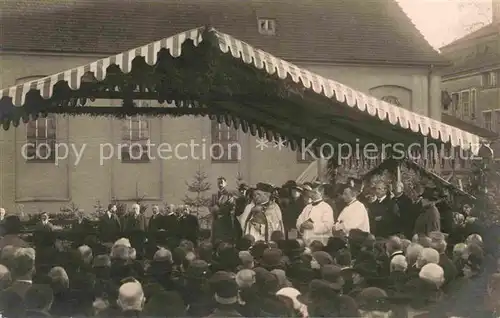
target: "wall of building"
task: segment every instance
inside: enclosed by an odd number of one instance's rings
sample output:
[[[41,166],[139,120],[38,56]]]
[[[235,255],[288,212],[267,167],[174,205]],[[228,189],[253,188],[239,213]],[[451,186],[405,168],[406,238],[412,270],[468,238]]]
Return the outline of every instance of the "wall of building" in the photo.
[[[380,66],[332,65],[326,68],[324,65],[304,64],[302,66],[323,76],[334,79],[357,90],[368,93],[372,93],[375,97],[380,98],[387,96],[393,96],[398,97],[403,107],[407,109],[439,120],[441,111],[440,99],[441,93],[441,78],[438,72],[429,73],[429,69],[423,68],[385,67]]]
[[[136,189],[140,196],[145,196],[147,203],[162,202],[180,203],[186,192],[186,184],[200,167],[206,172],[215,189],[215,179],[219,176],[225,176],[233,188],[238,173],[250,184],[260,181],[266,181],[276,184],[298,177],[309,164],[297,162],[297,154],[289,150],[266,149],[262,151],[255,147],[255,137],[239,132],[239,141],[242,151],[242,159],[236,163],[213,163],[208,154],[204,160],[152,160],[148,163],[123,163],[115,157],[100,164],[100,153],[99,144],[111,143],[116,144],[120,143],[122,123],[119,119],[59,116],[57,120],[57,141],[75,145],[79,149],[83,144],[87,145],[81,161],[75,166],[76,155],[70,154],[68,159],[57,164],[26,162],[21,153],[21,147],[26,141],[26,125],[0,132],[0,204],[12,212],[21,206],[27,214],[41,209],[54,212],[71,201],[88,211],[93,209],[93,204],[98,200],[106,204],[112,197],[125,200],[136,198]],[[381,67],[320,65],[301,65],[324,76],[329,77],[363,92],[371,93],[380,98],[389,95],[397,97],[404,107],[425,115],[430,114],[436,118],[440,112],[434,110],[436,99],[440,90],[439,85],[430,88],[433,96],[429,99],[429,75],[427,69]],[[23,77],[52,74],[94,61],[99,56],[13,55],[2,55],[0,62],[0,87],[9,87]],[[151,143],[168,143],[172,145],[191,141],[202,143],[206,136],[210,144],[211,122],[206,118],[183,117],[179,118],[150,118]],[[120,101],[94,101],[95,105],[109,105]],[[432,75],[431,82],[435,84],[436,75]],[[430,99],[433,107],[427,107]]]

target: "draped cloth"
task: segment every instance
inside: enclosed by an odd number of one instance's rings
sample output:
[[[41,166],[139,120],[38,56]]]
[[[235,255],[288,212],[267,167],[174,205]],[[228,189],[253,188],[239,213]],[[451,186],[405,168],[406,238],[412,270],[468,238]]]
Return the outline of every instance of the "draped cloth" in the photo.
[[[279,207],[275,202],[260,205],[256,205],[253,203],[248,204],[239,218],[240,223],[242,226],[243,235],[252,235],[256,241],[262,240],[265,241],[269,241],[272,233],[275,231],[284,231],[281,209]]]

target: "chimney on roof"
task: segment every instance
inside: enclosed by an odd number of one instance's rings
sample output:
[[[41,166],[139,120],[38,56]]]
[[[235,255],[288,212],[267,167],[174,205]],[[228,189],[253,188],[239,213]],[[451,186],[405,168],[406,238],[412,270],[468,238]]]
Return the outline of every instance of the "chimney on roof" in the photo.
[[[500,23],[500,0],[492,0],[492,22],[495,23]]]

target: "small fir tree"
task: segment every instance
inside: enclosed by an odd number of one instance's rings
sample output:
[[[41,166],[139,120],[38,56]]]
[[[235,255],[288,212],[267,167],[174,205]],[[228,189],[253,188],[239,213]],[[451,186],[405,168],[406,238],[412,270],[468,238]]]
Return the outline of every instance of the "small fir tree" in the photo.
[[[200,212],[205,210],[211,206],[212,200],[209,196],[208,198],[206,194],[211,188],[211,184],[207,181],[208,177],[200,168],[195,174],[191,183],[186,183],[189,193],[193,193],[194,195],[190,197],[187,193],[183,200],[184,204],[185,204],[193,208],[196,212],[198,217]]]

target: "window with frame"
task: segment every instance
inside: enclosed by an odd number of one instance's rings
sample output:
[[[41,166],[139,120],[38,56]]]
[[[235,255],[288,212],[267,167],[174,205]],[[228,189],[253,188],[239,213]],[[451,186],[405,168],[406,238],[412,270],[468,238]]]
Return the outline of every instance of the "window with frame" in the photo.
[[[465,91],[461,92],[461,97],[460,99],[461,103],[462,117],[467,118],[470,116],[470,92],[468,91]]]
[[[476,89],[472,89],[471,91],[470,100],[470,117],[471,119],[475,119],[476,117],[477,93]]]
[[[275,35],[276,33],[276,23],[275,19],[265,18],[259,18],[258,21],[258,30],[260,34],[267,35]]]
[[[45,118],[40,118],[36,120],[29,121],[27,125],[26,138],[26,160],[29,162],[47,162],[51,163],[55,162],[56,132],[56,117],[54,114],[50,114]]]
[[[490,111],[484,111],[483,114],[483,124],[485,129],[492,130],[492,112]]]
[[[451,94],[452,104],[452,111],[455,115],[459,110],[460,94],[458,93],[453,93]]]
[[[128,117],[123,121],[122,132],[121,158],[122,162],[134,163],[141,162],[150,162],[148,145],[150,139],[149,124],[149,120],[140,116],[134,116],[132,117]]]
[[[226,123],[220,123],[216,120],[212,120],[211,130],[212,136],[210,151],[211,151],[211,160],[214,162],[237,162],[240,160],[241,152],[241,147],[239,143],[239,138],[238,130],[225,124]]]
[[[498,111],[495,111],[495,122],[494,129],[497,133],[500,132],[500,111],[496,110]]]
[[[491,87],[496,87],[497,85],[497,73],[493,71],[489,73],[488,78],[488,86]]]

